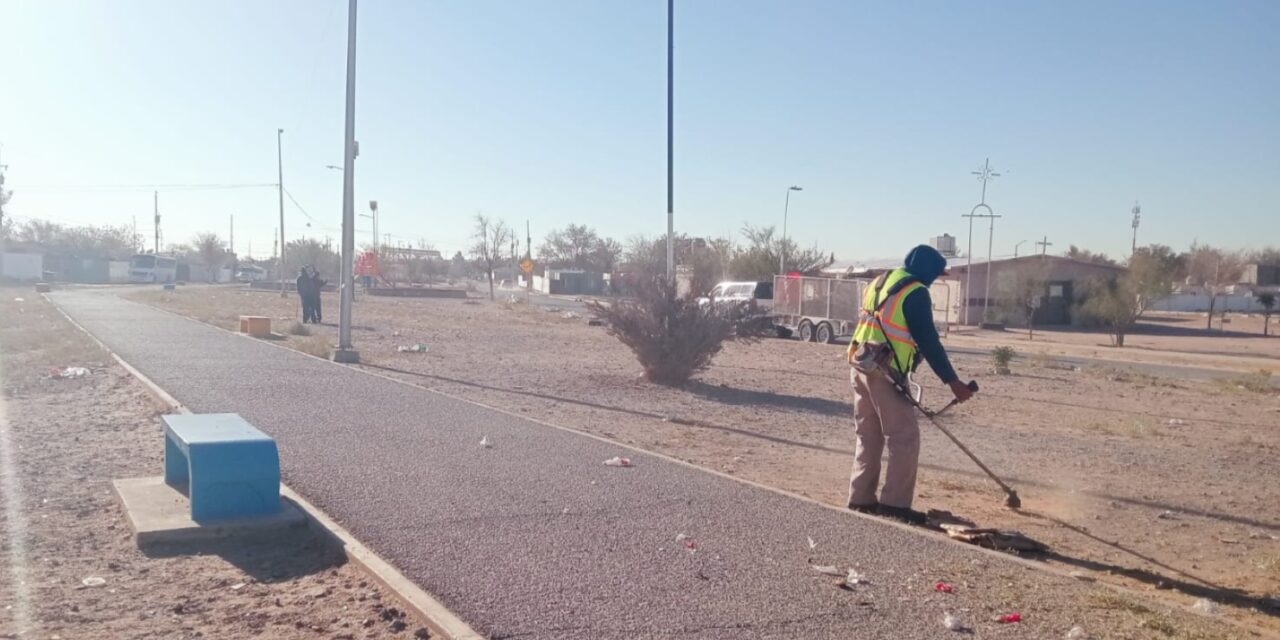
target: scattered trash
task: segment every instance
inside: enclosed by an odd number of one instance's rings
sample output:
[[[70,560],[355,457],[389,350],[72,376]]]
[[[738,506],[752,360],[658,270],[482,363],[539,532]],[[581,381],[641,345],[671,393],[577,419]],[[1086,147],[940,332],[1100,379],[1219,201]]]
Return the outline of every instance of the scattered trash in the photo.
[[[607,460],[602,463],[606,466],[617,467],[632,467],[633,465],[630,459],[616,456]]]
[[[945,524],[940,525],[949,537],[966,542],[991,549],[1036,552],[1044,552],[1048,550],[1047,546],[1017,531],[988,528],[973,528],[961,525]]]
[[[237,583],[230,586],[231,591],[238,591],[244,588],[246,584],[242,582],[241,583]]]
[[[1088,582],[1092,582],[1097,581],[1095,577],[1085,572],[1081,571],[1071,571],[1068,575],[1072,578],[1079,580]]]
[[[998,616],[995,621],[1002,624],[1018,623],[1022,621],[1022,619],[1019,613],[1014,612]]]
[[[68,367],[60,370],[55,369],[51,372],[50,377],[56,379],[72,379],[87,376],[91,373],[89,369],[82,367]]]
[[[82,584],[87,587],[96,587],[106,585],[106,581],[103,577],[91,576],[83,579]]]
[[[563,508],[561,514],[563,515],[567,515],[569,512],[570,511],[568,507],[564,507],[566,508]]]
[[[1168,510],[1160,512],[1157,516],[1158,519],[1164,519],[1166,520],[1175,519],[1176,515],[1173,511]]]
[[[811,568],[815,571],[828,575],[837,576],[842,576],[847,575],[836,566],[832,565],[811,565]]]
[[[1212,615],[1218,613],[1218,604],[1206,598],[1200,598],[1191,606],[1192,610],[1199,613]]]
[[[605,326],[605,322],[602,320],[597,318],[593,318],[588,320],[588,326]]]
[[[24,299],[20,297],[17,297],[13,299],[14,302],[21,303],[26,301]]]
[[[420,343],[416,343],[412,345],[402,345],[397,348],[397,352],[426,353],[430,350],[427,345]]]
[[[1168,420],[1167,424],[1170,426],[1184,426],[1187,424],[1184,420],[1173,418]]]
[[[578,312],[569,311],[564,313],[560,316],[564,319],[580,319],[582,316]]]
[[[492,448],[493,444],[487,437],[488,436],[483,436],[479,444],[484,448]]]
[[[697,544],[695,540],[691,538],[686,538],[683,542],[684,547],[691,552],[697,552]]]
[[[810,550],[812,550],[816,548],[816,543],[811,536],[807,538],[808,545]]]
[[[687,534],[681,533],[677,534],[677,535],[675,539],[677,542],[681,542],[688,538]]]
[[[934,587],[936,592],[947,593],[949,594],[954,592],[954,588],[953,585],[943,582],[937,582]]]
[[[844,581],[840,586],[847,588],[851,588],[855,586],[869,584],[869,582],[865,577],[854,569],[850,567],[847,571]]]
[[[401,337],[401,332],[397,330],[392,332],[392,337]]]
[[[949,613],[945,613],[943,623],[945,628],[951,631],[960,632],[965,630],[965,628],[957,617],[948,612]]]
[[[1075,625],[1066,633],[1065,638],[1067,640],[1087,640],[1087,636],[1084,630],[1081,626]]]

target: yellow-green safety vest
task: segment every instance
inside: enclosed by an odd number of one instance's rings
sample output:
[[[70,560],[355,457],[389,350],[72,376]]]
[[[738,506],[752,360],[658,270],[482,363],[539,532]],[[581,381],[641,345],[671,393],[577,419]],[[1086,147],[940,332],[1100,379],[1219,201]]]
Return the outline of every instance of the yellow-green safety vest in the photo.
[[[890,345],[895,355],[893,365],[901,373],[910,373],[915,366],[917,346],[908,328],[903,308],[903,302],[910,293],[925,286],[920,281],[910,283],[893,293],[892,299],[884,300],[899,281],[913,277],[904,269],[899,268],[885,274],[868,286],[864,295],[861,314],[849,348],[851,353],[860,344],[877,343]],[[872,312],[878,305],[881,310]],[[881,318],[877,323],[875,316]],[[875,295],[879,288],[879,296]]]

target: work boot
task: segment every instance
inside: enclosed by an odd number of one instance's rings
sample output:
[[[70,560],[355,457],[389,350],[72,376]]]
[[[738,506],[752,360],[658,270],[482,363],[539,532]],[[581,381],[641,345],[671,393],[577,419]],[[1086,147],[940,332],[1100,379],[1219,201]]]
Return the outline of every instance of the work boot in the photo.
[[[856,505],[851,503],[847,505],[849,509],[856,512],[873,515],[877,514],[880,506],[878,503],[873,503],[865,505]]]
[[[902,507],[896,507],[880,504],[876,514],[883,516],[896,519],[913,525],[922,526],[927,523],[927,516],[925,513]]]

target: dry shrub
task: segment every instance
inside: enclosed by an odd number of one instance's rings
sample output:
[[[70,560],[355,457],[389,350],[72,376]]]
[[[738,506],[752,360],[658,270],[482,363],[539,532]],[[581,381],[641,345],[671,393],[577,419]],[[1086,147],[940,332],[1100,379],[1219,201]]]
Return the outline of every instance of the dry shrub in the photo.
[[[608,332],[632,350],[643,368],[646,380],[659,384],[675,386],[683,384],[695,373],[706,368],[725,342],[731,340],[751,341],[772,331],[772,324],[768,318],[745,306],[701,304],[694,297],[678,297],[673,283],[662,277],[650,277],[636,280],[633,298],[616,300],[609,304],[593,301],[587,303],[592,312],[606,324]]]
[[[327,338],[320,336],[312,336],[312,337],[299,341],[295,348],[304,353],[314,356],[327,359],[330,357],[331,346]]]
[[[300,336],[311,336],[311,331],[305,324],[295,321],[290,326],[288,330],[291,335]]]

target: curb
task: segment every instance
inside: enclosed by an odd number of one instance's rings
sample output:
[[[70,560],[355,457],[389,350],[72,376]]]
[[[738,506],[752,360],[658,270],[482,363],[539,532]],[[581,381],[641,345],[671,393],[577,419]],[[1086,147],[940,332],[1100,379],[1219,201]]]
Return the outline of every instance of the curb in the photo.
[[[484,636],[477,632],[434,597],[405,576],[390,563],[361,543],[348,531],[327,514],[281,481],[281,495],[296,504],[306,517],[309,527],[324,533],[331,543],[338,546],[348,560],[360,567],[422,619],[433,635],[451,640],[486,640]],[[73,326],[87,336],[103,349],[131,376],[141,383],[148,393],[166,409],[177,413],[188,414],[193,413],[166,391],[117,354],[46,296],[46,300]]]

